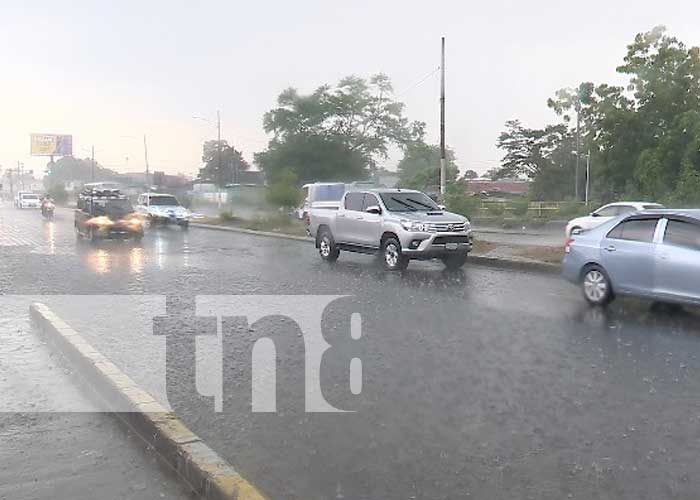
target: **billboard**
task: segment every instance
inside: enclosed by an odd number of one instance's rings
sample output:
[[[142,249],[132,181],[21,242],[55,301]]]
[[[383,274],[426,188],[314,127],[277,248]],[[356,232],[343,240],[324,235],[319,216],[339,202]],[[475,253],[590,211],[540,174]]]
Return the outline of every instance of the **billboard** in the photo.
[[[72,135],[42,134],[31,134],[31,141],[30,154],[33,156],[72,156]]]

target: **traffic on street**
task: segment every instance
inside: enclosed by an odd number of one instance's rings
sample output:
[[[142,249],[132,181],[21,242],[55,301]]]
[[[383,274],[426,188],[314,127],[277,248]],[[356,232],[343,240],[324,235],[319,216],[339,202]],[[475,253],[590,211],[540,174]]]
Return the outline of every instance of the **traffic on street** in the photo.
[[[473,2],[271,2],[37,2],[0,4],[0,412],[0,500],[700,500],[700,31],[700,2],[591,1],[583,5],[548,0]]]
[[[127,315],[149,314],[147,306],[129,311],[119,305],[119,296],[164,296],[171,327],[202,337],[212,332],[193,330],[196,297],[218,295],[282,296],[312,294],[338,297],[328,304],[321,319],[324,338],[334,346],[321,370],[321,388],[326,400],[349,414],[304,411],[304,345],[297,334],[299,326],[287,318],[271,317],[256,323],[252,340],[269,335],[278,347],[276,412],[250,411],[250,325],[224,343],[222,409],[216,412],[188,382],[191,358],[175,347],[178,358],[168,360],[167,401],[185,423],[271,498],[541,498],[622,496],[649,499],[669,497],[691,498],[695,493],[700,442],[697,438],[700,352],[698,313],[630,300],[619,301],[605,311],[587,306],[576,289],[558,277],[469,265],[453,272],[434,262],[419,262],[400,274],[391,274],[362,256],[345,255],[333,266],[320,260],[310,243],[197,228],[160,227],[146,232],[142,241],[87,242],[76,238],[72,210],[59,208],[54,221],[44,221],[37,211],[18,211],[5,202],[0,210],[2,307],[23,296],[74,297],[55,305],[57,313],[148,388],[158,384],[152,364],[165,346],[152,344],[154,330],[125,327],[137,321]],[[349,390],[348,357],[362,359],[362,391],[357,395]],[[350,317],[361,314],[363,335],[356,341],[350,337]],[[104,296],[104,311],[81,303],[77,296]]]

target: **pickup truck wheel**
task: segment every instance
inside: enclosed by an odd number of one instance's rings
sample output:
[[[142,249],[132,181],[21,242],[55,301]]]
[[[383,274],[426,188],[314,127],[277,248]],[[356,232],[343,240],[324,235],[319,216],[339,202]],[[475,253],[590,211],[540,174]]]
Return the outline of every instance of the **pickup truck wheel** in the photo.
[[[448,270],[455,270],[460,268],[466,263],[467,257],[466,253],[462,252],[443,256],[441,259]]]
[[[319,237],[319,253],[321,257],[324,261],[330,262],[334,262],[338,259],[339,255],[339,250],[336,245],[332,235],[329,230],[324,230]]]
[[[400,241],[393,237],[389,237],[384,242],[382,249],[383,264],[386,270],[391,271],[405,270],[408,266],[409,260],[406,256],[402,254]]]

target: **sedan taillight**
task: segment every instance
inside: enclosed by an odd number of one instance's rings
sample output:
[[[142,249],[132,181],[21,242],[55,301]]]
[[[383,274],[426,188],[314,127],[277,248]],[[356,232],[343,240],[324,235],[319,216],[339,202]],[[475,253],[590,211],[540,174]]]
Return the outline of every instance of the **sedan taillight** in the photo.
[[[574,239],[570,238],[568,238],[565,243],[564,250],[565,253],[570,253],[571,247],[574,241]]]

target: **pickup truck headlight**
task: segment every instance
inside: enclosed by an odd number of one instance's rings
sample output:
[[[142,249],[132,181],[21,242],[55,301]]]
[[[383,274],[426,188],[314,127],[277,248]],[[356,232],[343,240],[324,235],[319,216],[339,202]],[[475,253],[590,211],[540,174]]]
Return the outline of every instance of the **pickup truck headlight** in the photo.
[[[411,232],[428,232],[428,224],[406,220],[401,220],[401,224],[404,230]]]

